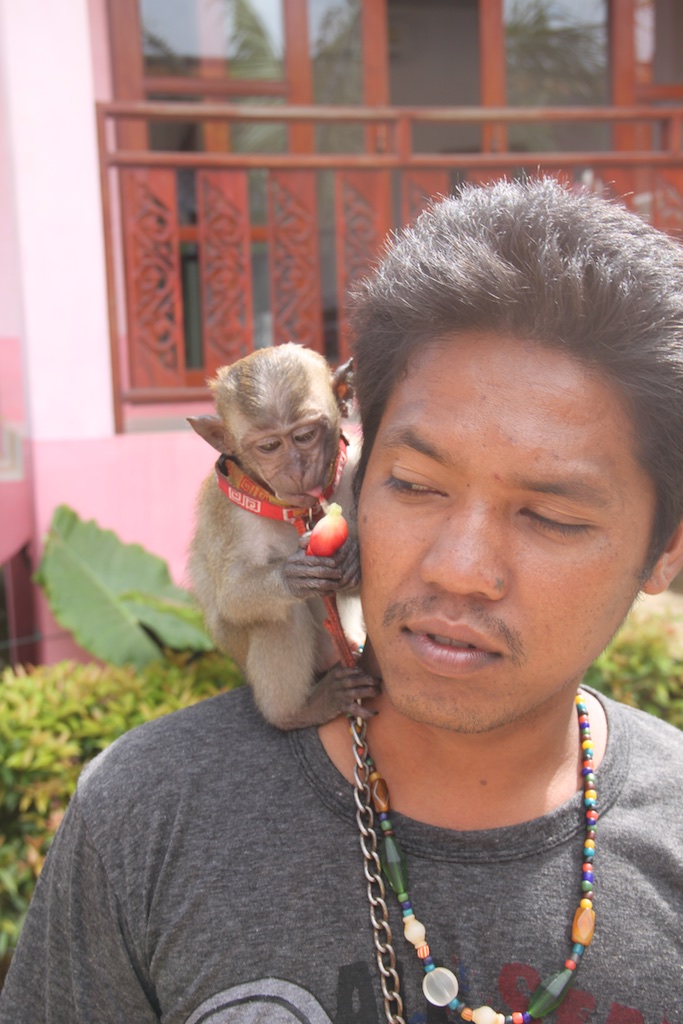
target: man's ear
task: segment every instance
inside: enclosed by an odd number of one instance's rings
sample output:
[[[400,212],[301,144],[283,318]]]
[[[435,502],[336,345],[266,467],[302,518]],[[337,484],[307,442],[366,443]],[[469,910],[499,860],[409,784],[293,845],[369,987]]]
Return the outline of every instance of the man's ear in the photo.
[[[641,587],[641,592],[652,595],[662,593],[670,584],[683,567],[683,522],[681,522],[673,533],[664,550],[660,555],[645,583]]]
[[[220,417],[211,415],[202,415],[194,417],[187,417],[188,422],[197,433],[213,447],[223,454],[230,455],[233,446],[231,437]]]

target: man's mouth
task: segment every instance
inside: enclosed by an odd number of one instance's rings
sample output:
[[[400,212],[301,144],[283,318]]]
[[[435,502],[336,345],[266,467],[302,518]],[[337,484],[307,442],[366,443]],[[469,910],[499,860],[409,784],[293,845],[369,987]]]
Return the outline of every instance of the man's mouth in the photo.
[[[432,640],[437,643],[443,645],[460,648],[476,650],[476,645],[468,643],[436,634],[427,633],[426,635]]]
[[[426,622],[422,623],[416,621],[402,630],[414,657],[432,672],[449,677],[475,672],[499,662],[503,656],[498,643],[468,626],[463,624],[454,624],[448,634],[439,632],[435,625]]]

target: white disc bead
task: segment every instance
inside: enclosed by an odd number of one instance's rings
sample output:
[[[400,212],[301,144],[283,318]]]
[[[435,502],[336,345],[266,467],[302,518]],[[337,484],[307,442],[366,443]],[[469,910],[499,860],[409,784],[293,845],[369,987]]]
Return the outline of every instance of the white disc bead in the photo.
[[[473,1010],[472,1017],[473,1024],[504,1024],[505,1019],[504,1015],[499,1013],[489,1006],[482,1006]]]
[[[404,919],[404,935],[405,939],[416,947],[424,945],[426,937],[426,929],[424,925],[416,919],[414,915],[410,915]]]
[[[446,1006],[456,997],[458,990],[458,981],[454,974],[446,968],[438,967],[426,973],[423,980],[423,991],[427,1000],[435,1006]]]

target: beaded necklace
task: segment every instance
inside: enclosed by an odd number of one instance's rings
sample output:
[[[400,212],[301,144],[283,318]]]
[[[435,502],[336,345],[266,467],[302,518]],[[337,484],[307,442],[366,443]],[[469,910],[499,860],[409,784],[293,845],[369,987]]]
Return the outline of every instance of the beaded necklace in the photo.
[[[553,1012],[563,1001],[572,985],[580,958],[592,940],[595,924],[593,905],[593,863],[598,815],[594,768],[594,752],[587,706],[580,691],[575,699],[580,735],[584,794],[582,814],[586,822],[581,881],[581,898],[574,916],[571,932],[572,948],[563,968],[540,983],[531,996],[527,1010],[505,1015],[488,1006],[470,1007],[458,997],[458,979],[451,970],[436,965],[426,941],[426,928],[415,916],[409,896],[406,863],[391,823],[388,786],[376,769],[369,752],[365,735],[365,721],[359,718],[350,721],[354,741],[356,814],[368,885],[368,896],[386,1017],[389,1024],[404,1024],[403,1007],[381,872],[385,875],[401,907],[405,938],[414,948],[424,970],[423,992],[429,1002],[454,1014],[475,1024],[530,1024]],[[380,823],[381,850],[378,854],[377,833],[374,828],[374,814]]]

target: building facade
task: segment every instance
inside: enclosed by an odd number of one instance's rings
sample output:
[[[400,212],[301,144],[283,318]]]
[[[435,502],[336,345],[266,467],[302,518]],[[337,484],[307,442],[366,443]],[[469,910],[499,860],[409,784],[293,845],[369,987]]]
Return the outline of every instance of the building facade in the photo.
[[[167,559],[176,582],[183,583],[194,499],[214,455],[187,427],[185,416],[209,409],[205,381],[218,367],[258,347],[293,339],[314,347],[336,364],[352,349],[343,298],[375,257],[388,231],[413,218],[432,195],[449,193],[463,181],[541,172],[612,193],[673,235],[683,232],[683,6],[674,0],[72,0],[26,4],[0,0],[0,535],[10,660],[54,660],[74,651],[30,582],[54,508],[62,503]]]

